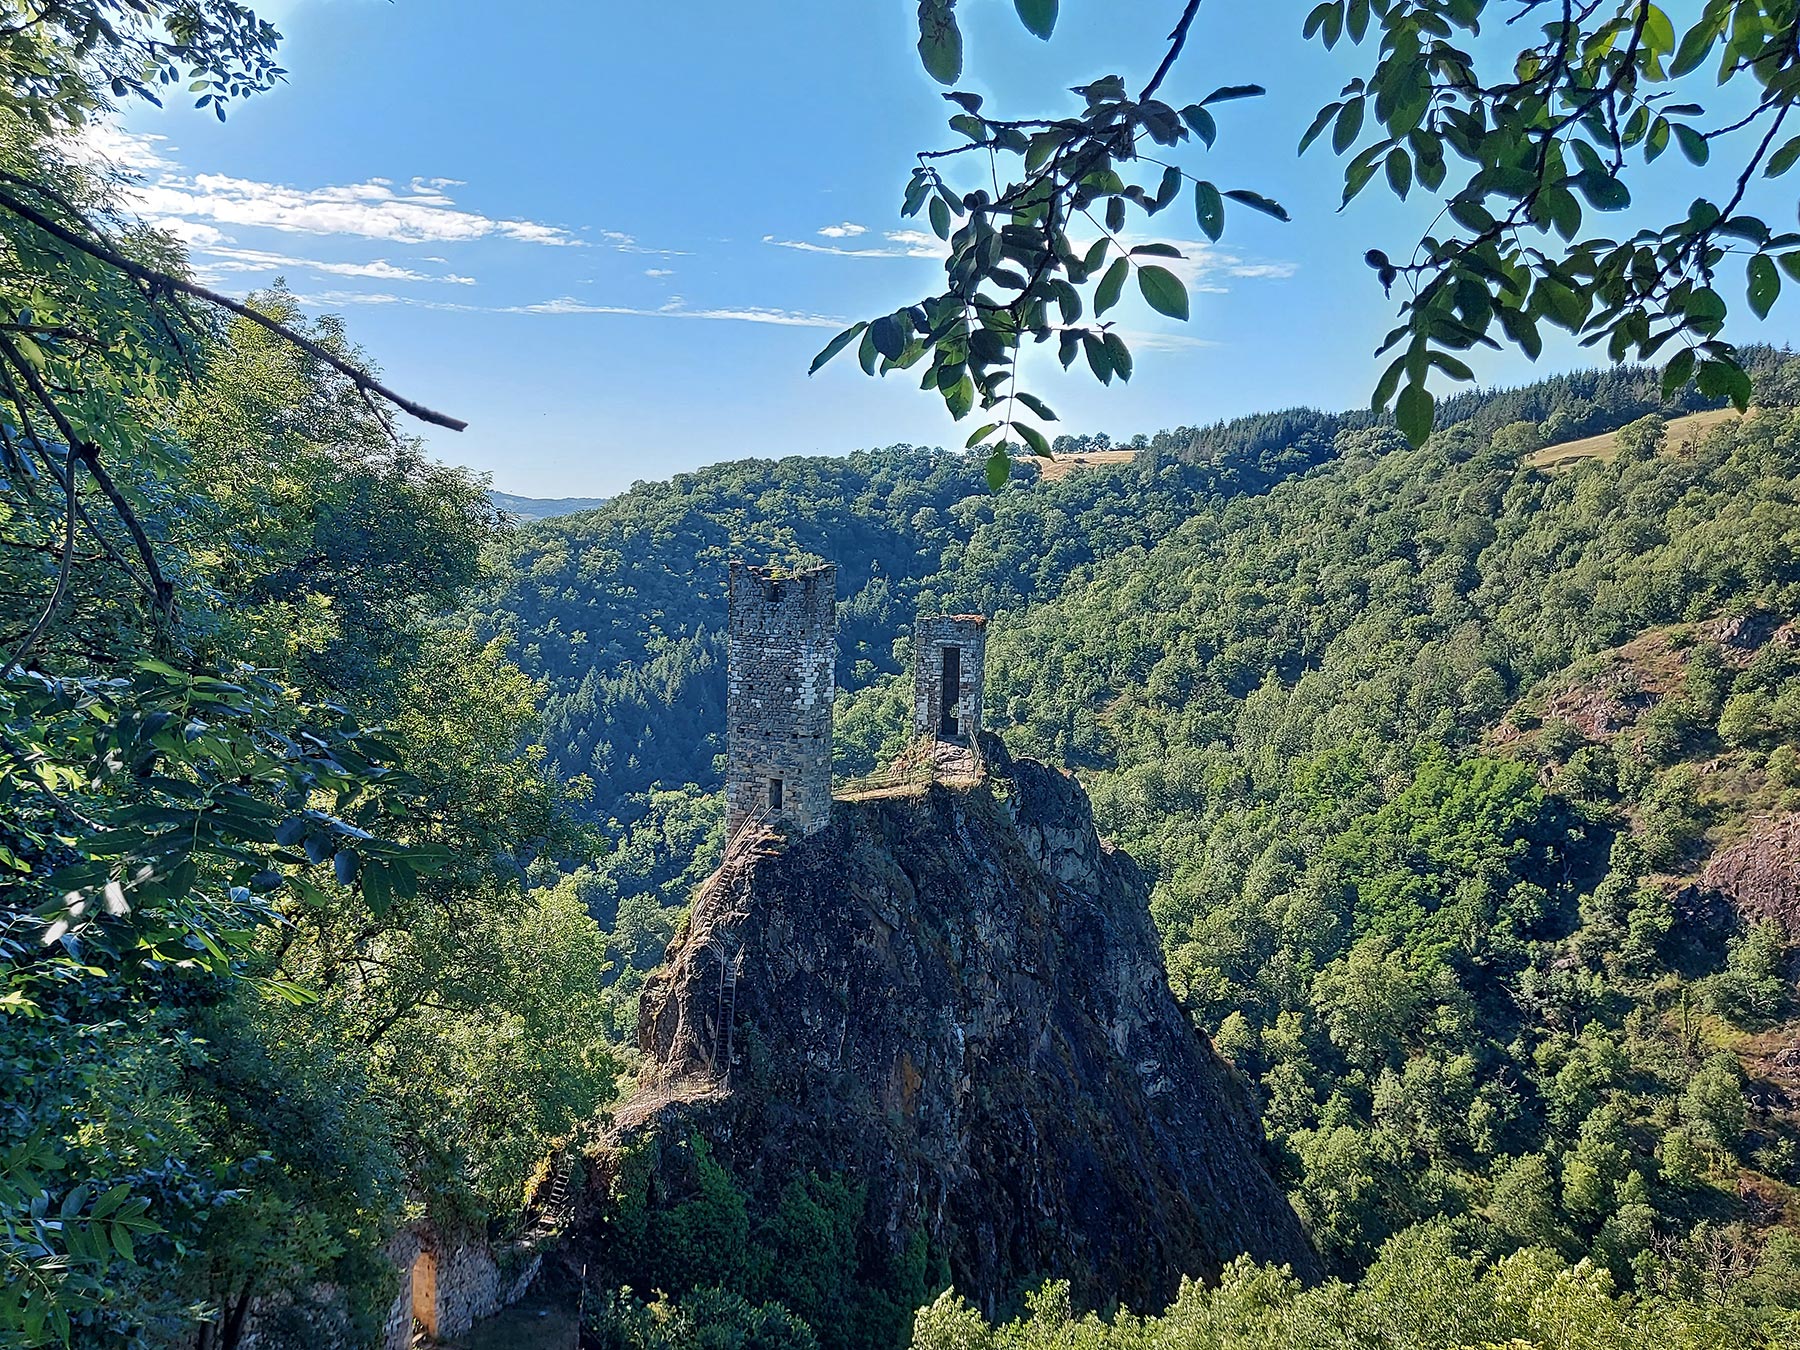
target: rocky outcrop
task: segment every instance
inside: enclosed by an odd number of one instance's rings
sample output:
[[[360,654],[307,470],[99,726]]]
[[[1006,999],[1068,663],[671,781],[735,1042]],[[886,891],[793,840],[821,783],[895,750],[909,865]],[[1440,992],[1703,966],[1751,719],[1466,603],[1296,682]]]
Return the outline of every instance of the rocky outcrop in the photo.
[[[1036,1277],[1068,1277],[1078,1300],[1154,1309],[1172,1298],[1183,1275],[1210,1277],[1241,1252],[1315,1276],[1316,1256],[1262,1157],[1259,1127],[1222,1064],[1171,995],[1138,867],[1097,838],[1087,798],[1073,778],[1029,760],[1010,761],[997,739],[984,737],[991,779],[977,788],[934,787],[836,805],[822,833],[730,860],[697,899],[691,921],[642,995],[639,1044],[651,1067],[639,1096],[618,1115],[620,1144],[700,1137],[748,1195],[768,1200],[805,1171],[842,1176],[866,1188],[865,1239],[897,1249],[921,1240],[958,1289],[989,1309],[1004,1307]]]
[[[1751,923],[1773,920],[1781,923],[1790,940],[1800,941],[1800,816],[1789,814],[1756,819],[1747,837],[1718,850],[1708,862],[1699,881],[1702,889],[1724,895],[1744,920]]]

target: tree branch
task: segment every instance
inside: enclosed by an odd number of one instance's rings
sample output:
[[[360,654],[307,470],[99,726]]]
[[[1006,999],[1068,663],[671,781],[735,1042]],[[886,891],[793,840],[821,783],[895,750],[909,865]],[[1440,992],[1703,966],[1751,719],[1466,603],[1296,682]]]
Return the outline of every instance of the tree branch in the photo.
[[[1185,45],[1189,29],[1199,7],[1200,0],[1188,0],[1175,29],[1169,35],[1170,46],[1152,77],[1139,96],[1139,102],[1145,102],[1153,96],[1169,72]]]
[[[466,430],[467,422],[428,408],[393,391],[356,365],[251,306],[176,275],[145,266],[101,242],[83,238],[80,234],[23,202],[10,193],[0,192],[0,206],[68,245],[151,286],[153,296],[160,291],[179,292],[224,309],[261,326],[339,372],[365,393],[378,395],[419,420],[455,431]]]

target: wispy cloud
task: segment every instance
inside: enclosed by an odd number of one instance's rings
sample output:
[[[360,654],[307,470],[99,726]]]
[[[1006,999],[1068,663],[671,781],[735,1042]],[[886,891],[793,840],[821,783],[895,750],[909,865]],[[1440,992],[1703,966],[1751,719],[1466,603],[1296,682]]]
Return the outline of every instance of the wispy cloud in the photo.
[[[1294,275],[1298,264],[1281,260],[1251,259],[1221,249],[1206,241],[1172,239],[1163,241],[1181,250],[1182,258],[1146,258],[1142,260],[1166,268],[1180,277],[1192,292],[1223,293],[1228,289],[1221,281],[1231,279],[1284,279]],[[948,253],[948,245],[930,233],[914,229],[886,231],[879,240],[846,245],[764,235],[764,244],[802,252],[853,258],[899,259],[944,259]],[[820,228],[816,234],[834,239],[855,237],[867,233],[867,228],[847,222]],[[1151,241],[1149,236],[1126,235],[1119,236],[1128,247]],[[1077,252],[1084,252],[1096,237],[1070,239]]]
[[[389,292],[331,291],[299,297],[302,303],[319,310],[361,305],[394,305],[450,312],[544,316],[617,316],[737,322],[789,327],[842,329],[847,320],[815,313],[757,306],[705,308],[692,308],[679,296],[658,307],[650,307],[593,303],[566,296],[527,304],[494,306],[438,300]]]
[[[195,245],[227,242],[230,227],[257,227],[304,234],[380,240],[403,244],[453,243],[495,238],[546,246],[578,246],[586,242],[561,226],[518,218],[490,216],[458,205],[450,190],[465,186],[461,179],[419,175],[402,184],[378,176],[358,183],[300,187],[226,175],[190,173],[176,161],[166,137],[128,132],[100,121],[83,130],[80,151],[90,161],[121,176],[125,205]],[[653,252],[625,234],[604,235],[609,246],[629,251]]]
[[[660,268],[648,268],[643,271],[645,276],[653,278],[665,278],[674,275],[672,269]]]
[[[345,236],[407,244],[461,242],[497,237],[538,245],[571,246],[582,242],[561,227],[520,219],[498,219],[457,207],[443,188],[431,185],[444,180],[415,179],[399,189],[385,179],[306,189],[217,174],[190,175],[168,172],[128,191],[135,207],[144,215],[327,236]]]
[[[847,326],[844,319],[808,312],[757,306],[726,308],[690,308],[681,297],[675,297],[661,307],[653,308],[588,303],[571,297],[560,297],[552,300],[520,306],[506,307],[495,312],[546,315],[614,315],[730,321],[792,327],[839,328]]]
[[[604,246],[622,253],[667,257],[688,256],[685,250],[652,247],[641,244],[634,236],[618,231],[607,230],[598,232]]]
[[[848,246],[818,243],[808,240],[783,239],[771,234],[763,236],[763,242],[772,246],[806,252],[858,258],[915,258],[940,259],[948,255],[948,246],[933,235],[918,230],[898,230],[884,233],[884,243],[872,243],[860,246]],[[862,234],[863,226],[850,231],[839,225],[818,230],[820,236],[843,237],[849,233]]]
[[[475,278],[453,273],[434,274],[396,265],[385,259],[377,259],[366,262],[335,262],[303,258],[272,252],[208,244],[199,249],[203,256],[197,264],[199,270],[209,273],[242,273],[265,274],[298,269],[334,276],[382,281],[395,281],[473,285]]]

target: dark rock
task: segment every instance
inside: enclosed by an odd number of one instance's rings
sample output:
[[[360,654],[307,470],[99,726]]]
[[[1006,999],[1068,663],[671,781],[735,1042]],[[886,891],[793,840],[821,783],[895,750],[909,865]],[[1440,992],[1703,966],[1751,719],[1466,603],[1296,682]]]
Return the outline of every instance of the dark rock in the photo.
[[[1699,880],[1702,889],[1725,896],[1739,915],[1749,924],[1771,920],[1780,923],[1791,940],[1800,940],[1800,815],[1776,815],[1755,819],[1747,836],[1717,851],[1708,862]]]
[[[1011,761],[996,738],[984,738],[992,779],[978,788],[937,787],[834,805],[829,826],[817,835],[730,859],[697,899],[692,919],[641,996],[640,1047],[651,1067],[637,1097],[619,1113],[619,1142],[656,1140],[669,1160],[697,1133],[755,1203],[767,1205],[796,1174],[841,1174],[867,1187],[866,1239],[896,1250],[919,1235],[958,1289],[989,1310],[1007,1307],[1037,1277],[1068,1277],[1078,1301],[1156,1309],[1172,1298],[1183,1275],[1211,1278],[1241,1252],[1316,1277],[1316,1255],[1264,1161],[1258,1124],[1222,1064],[1172,997],[1147,905],[1148,886],[1133,861],[1097,838],[1087,797],[1071,777],[1029,760]],[[677,1195],[685,1183],[672,1174],[662,1192]]]

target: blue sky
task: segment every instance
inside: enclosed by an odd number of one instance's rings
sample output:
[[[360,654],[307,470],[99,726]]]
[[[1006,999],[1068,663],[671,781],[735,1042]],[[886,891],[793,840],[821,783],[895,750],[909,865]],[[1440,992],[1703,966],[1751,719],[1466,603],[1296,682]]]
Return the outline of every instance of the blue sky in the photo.
[[[200,274],[240,294],[281,275],[317,309],[338,313],[397,389],[470,421],[465,433],[426,432],[433,453],[489,474],[500,489],[539,496],[603,494],[698,465],[751,455],[840,452],[901,441],[959,446],[966,434],[906,375],[870,381],[848,357],[809,380],[809,358],[841,325],[929,294],[940,269],[926,226],[897,216],[913,152],[949,142],[946,104],[913,55],[913,4],[900,0],[691,1],[665,5],[437,0],[280,0],[258,7],[285,32],[286,86],[238,107],[226,125],[187,109],[133,109],[101,145],[139,174],[139,209],[187,237]],[[1298,40],[1305,2],[1218,0],[1205,6],[1165,93],[1179,104],[1225,83],[1262,82],[1268,98],[1224,105],[1217,150],[1192,150],[1186,163],[1224,186],[1250,187],[1282,200],[1295,217],[1287,226],[1236,208],[1220,245],[1187,249],[1194,318],[1184,326],[1129,307],[1121,317],[1139,357],[1132,384],[1105,389],[1042,360],[1030,378],[1061,414],[1060,429],[1127,435],[1300,403],[1336,408],[1363,402],[1379,370],[1370,356],[1393,313],[1360,257],[1372,245],[1405,252],[1425,217],[1373,190],[1340,215],[1341,166],[1322,145],[1297,160],[1298,135],[1355,67]],[[1064,0],[1062,24],[1048,45],[1025,34],[1005,0],[964,0],[968,87],[989,96],[989,110],[1034,116],[1059,107],[1058,90],[1111,71],[1140,84],[1160,56],[1175,0]],[[1684,166],[1663,176],[1650,207],[1684,202],[1712,180]],[[1782,342],[1793,332],[1791,302],[1759,326],[1744,313],[1731,337]],[[1484,382],[1517,382],[1534,368],[1509,354],[1476,363]],[[1191,214],[1176,206],[1153,221],[1160,238],[1199,240]],[[1539,370],[1587,363],[1571,344],[1547,351]],[[1791,194],[1770,215],[1791,219]]]

